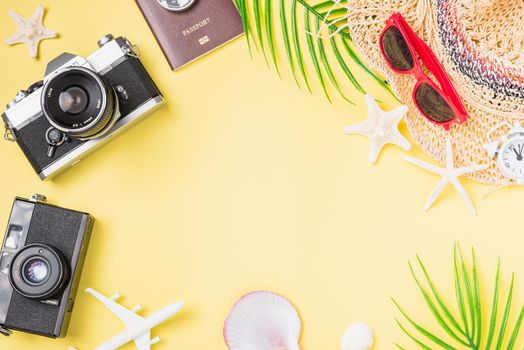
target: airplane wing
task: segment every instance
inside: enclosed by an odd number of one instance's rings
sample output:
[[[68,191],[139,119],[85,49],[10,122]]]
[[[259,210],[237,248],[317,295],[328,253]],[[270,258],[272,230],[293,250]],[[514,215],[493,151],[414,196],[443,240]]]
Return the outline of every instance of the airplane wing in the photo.
[[[150,330],[134,340],[134,342],[138,350],[150,350],[151,347]]]
[[[124,323],[127,328],[131,327],[141,322],[144,318],[131,311],[114,301],[114,298],[109,298],[90,288],[85,291],[90,294],[98,300]],[[150,340],[148,331],[147,338],[147,342],[149,346]],[[149,349],[149,347],[145,348],[144,347],[140,348],[138,349]]]

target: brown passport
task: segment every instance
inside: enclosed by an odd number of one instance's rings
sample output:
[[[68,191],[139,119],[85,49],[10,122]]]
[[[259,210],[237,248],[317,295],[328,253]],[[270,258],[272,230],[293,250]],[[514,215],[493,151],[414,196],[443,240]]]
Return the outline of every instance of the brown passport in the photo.
[[[176,70],[202,56],[229,42],[243,33],[243,27],[241,18],[232,0],[197,0],[193,6],[181,12],[173,12],[162,7],[158,0],[136,0],[136,1],[166,57],[172,69]]]

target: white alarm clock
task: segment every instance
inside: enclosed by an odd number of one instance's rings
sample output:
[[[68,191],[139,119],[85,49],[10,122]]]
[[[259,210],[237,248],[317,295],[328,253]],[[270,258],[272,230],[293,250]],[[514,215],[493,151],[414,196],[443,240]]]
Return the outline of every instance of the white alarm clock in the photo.
[[[519,185],[524,185],[524,129],[519,123],[512,126],[506,123],[493,128],[488,134],[488,143],[484,144],[484,147],[487,151],[489,156],[492,158],[496,157],[497,165],[502,175],[510,180],[515,182]],[[493,132],[506,125],[510,127],[509,133],[497,140],[492,141],[490,137]]]
[[[181,12],[186,10],[193,6],[196,2],[198,0],[157,0],[160,5],[166,9],[170,11],[177,12]]]

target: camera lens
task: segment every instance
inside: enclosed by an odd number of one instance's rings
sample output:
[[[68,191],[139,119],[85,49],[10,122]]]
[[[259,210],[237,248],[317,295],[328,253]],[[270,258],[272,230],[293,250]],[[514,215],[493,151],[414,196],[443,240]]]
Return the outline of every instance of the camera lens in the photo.
[[[87,93],[83,88],[77,86],[73,86],[68,88],[60,94],[59,99],[59,105],[62,111],[69,114],[74,115],[84,112],[87,107],[89,100]]]
[[[25,278],[27,282],[34,284],[42,284],[49,277],[50,269],[49,264],[44,260],[40,258],[35,258],[29,261],[26,261],[22,270],[23,277]]]
[[[115,92],[109,83],[95,72],[84,67],[67,67],[55,73],[51,78],[47,80],[43,88],[41,98],[42,111],[49,123],[58,130],[69,136],[83,140],[99,137],[110,129],[119,118],[118,101]]]
[[[9,280],[14,290],[21,295],[30,299],[44,300],[55,295],[62,290],[69,279],[69,269],[67,264],[61,253],[53,247],[42,244],[31,244],[22,248],[14,255],[9,268]]]

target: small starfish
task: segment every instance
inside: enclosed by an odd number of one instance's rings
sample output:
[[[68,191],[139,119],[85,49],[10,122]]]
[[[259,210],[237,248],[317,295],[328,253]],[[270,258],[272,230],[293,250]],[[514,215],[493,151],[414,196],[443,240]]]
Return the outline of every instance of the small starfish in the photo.
[[[31,57],[33,58],[37,57],[39,42],[45,39],[54,38],[58,35],[53,31],[46,29],[43,25],[43,18],[44,10],[41,4],[39,5],[32,17],[27,19],[10,9],[9,14],[16,24],[19,30],[12,36],[6,39],[3,43],[10,45],[21,43],[26,44],[29,50]]]
[[[451,183],[460,195],[468,207],[472,215],[476,215],[476,210],[470,198],[458,178],[463,175],[483,170],[489,167],[487,164],[473,165],[457,168],[454,167],[454,158],[451,139],[448,136],[446,143],[446,167],[439,167],[428,163],[416,158],[406,156],[404,160],[419,167],[434,173],[442,177],[430,196],[424,208],[427,211],[432,205],[447,185]]]
[[[370,94],[366,94],[365,99],[368,109],[368,118],[361,123],[350,125],[344,128],[345,134],[357,134],[368,137],[370,141],[370,148],[369,163],[375,163],[383,147],[387,144],[394,144],[406,150],[410,150],[411,146],[408,140],[402,135],[398,129],[398,124],[408,110],[407,106],[404,105],[387,112],[382,110],[378,105],[375,100]]]

